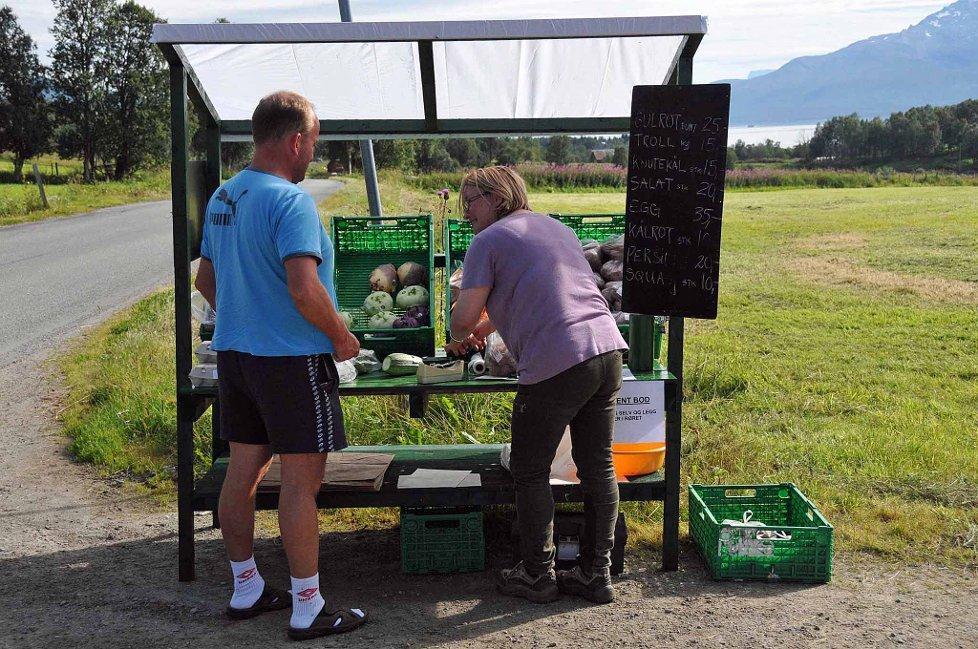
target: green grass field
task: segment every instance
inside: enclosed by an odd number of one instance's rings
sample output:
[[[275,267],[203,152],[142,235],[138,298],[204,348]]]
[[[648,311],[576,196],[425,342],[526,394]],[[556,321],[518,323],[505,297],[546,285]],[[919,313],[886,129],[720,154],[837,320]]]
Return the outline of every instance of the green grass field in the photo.
[[[38,159],[39,169],[45,179],[45,189],[49,207],[43,207],[38,189],[33,180],[33,173],[29,162],[24,167],[25,183],[19,184],[8,181],[12,178],[13,165],[9,154],[0,155],[0,178],[8,182],[0,182],[0,226],[2,226],[89,211],[101,208],[141,201],[165,199],[169,197],[169,172],[165,169],[148,170],[139,172],[125,181],[102,181],[91,184],[80,183],[81,163],[76,160],[61,160],[55,156],[43,156]],[[58,180],[53,177],[52,165],[57,160],[61,176]]]
[[[23,169],[24,178],[32,177],[32,163],[36,162],[42,175],[46,180],[50,178],[53,182],[57,182],[59,177],[62,178],[82,173],[82,161],[75,159],[62,159],[58,156],[53,154],[46,154],[25,162]],[[13,174],[13,155],[8,152],[0,153],[0,175]],[[57,163],[57,169],[55,169],[55,163]]]
[[[978,189],[969,186],[729,193],[726,202],[719,319],[689,322],[687,333],[683,482],[730,483],[793,481],[817,503],[837,529],[838,548],[851,556],[879,555],[890,560],[978,566]],[[110,472],[125,472],[166,494],[175,465],[172,359],[172,290],[153,295],[85,337],[61,362],[69,387],[69,407],[63,415],[73,454]],[[396,398],[346,399],[344,405],[350,436],[355,443],[400,443],[414,440],[462,442],[464,433],[486,442],[507,439],[509,395],[435,398],[427,421],[411,421]],[[532,194],[534,209],[570,213],[621,211],[623,194]],[[434,209],[434,197],[385,176],[382,190],[388,214]],[[627,505],[631,529],[640,546],[656,543],[662,508],[653,504]],[[366,199],[358,180],[320,206],[325,214],[366,213]],[[325,519],[332,526],[364,524],[356,514],[342,513]],[[200,424],[200,471],[206,467],[207,417]]]

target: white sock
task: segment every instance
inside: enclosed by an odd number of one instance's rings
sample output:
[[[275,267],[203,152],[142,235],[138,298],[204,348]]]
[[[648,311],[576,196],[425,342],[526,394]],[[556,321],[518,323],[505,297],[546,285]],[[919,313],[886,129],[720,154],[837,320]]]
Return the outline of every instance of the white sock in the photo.
[[[306,629],[310,627],[316,617],[326,604],[319,590],[319,573],[306,578],[299,578],[291,577],[292,611],[290,625],[297,629]]]
[[[242,609],[250,608],[259,598],[262,594],[266,583],[259,573],[253,556],[242,562],[229,561],[234,578],[234,590],[230,604],[231,608]]]

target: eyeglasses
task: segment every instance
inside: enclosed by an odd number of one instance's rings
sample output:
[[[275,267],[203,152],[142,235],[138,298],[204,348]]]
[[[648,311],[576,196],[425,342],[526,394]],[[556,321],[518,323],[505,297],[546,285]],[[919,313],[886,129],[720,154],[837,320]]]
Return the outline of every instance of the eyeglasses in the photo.
[[[485,194],[480,192],[475,198],[470,199],[466,199],[462,193],[459,194],[460,206],[461,211],[463,214],[467,212],[472,204],[480,199],[484,199],[488,200],[488,198]]]

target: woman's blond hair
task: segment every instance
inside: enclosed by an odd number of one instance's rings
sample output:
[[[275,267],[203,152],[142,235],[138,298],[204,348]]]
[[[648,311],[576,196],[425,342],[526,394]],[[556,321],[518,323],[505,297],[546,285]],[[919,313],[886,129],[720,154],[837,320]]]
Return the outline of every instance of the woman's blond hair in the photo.
[[[461,182],[459,192],[459,213],[463,214],[462,190],[467,186],[475,187],[481,193],[495,195],[503,201],[495,217],[501,217],[522,209],[529,210],[527,191],[524,180],[512,168],[504,166],[492,166],[472,170],[466,173]]]

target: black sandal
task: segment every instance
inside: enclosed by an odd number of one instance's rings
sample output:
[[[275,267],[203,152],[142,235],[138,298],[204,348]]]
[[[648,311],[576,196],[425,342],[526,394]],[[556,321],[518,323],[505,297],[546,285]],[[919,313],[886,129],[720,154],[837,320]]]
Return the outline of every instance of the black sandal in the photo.
[[[305,629],[300,629],[289,626],[288,636],[293,640],[306,640],[329,635],[343,633],[357,629],[367,621],[367,613],[359,609],[344,608],[328,611],[324,607],[317,616],[310,627]]]
[[[237,620],[249,619],[266,612],[275,611],[290,608],[292,603],[291,596],[288,592],[282,591],[269,586],[266,584],[261,595],[251,607],[241,609],[228,606],[226,610],[226,614],[230,619]]]

